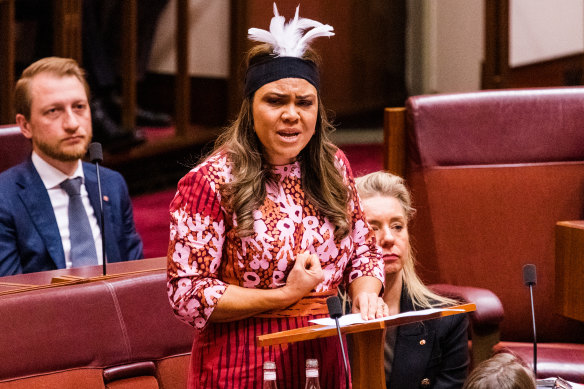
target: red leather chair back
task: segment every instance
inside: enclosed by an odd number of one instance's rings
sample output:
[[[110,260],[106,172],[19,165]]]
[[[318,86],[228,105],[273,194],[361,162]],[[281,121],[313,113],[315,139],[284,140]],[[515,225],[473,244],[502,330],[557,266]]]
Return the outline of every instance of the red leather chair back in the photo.
[[[522,265],[529,263],[537,265],[538,281],[534,291],[538,341],[584,343],[584,324],[556,315],[554,296],[555,281],[555,225],[557,221],[584,219],[584,88],[550,88],[519,90],[485,91],[473,93],[413,97],[406,102],[407,146],[406,176],[418,211],[410,231],[416,249],[420,273],[426,283],[443,283],[474,286],[489,289],[498,295],[506,311],[501,326],[501,339],[511,341],[530,341],[532,337],[529,290],[522,281]]]
[[[30,154],[32,150],[31,142],[22,135],[20,128],[16,125],[2,125],[0,128],[0,172],[5,170],[24,161]]]
[[[37,377],[38,382],[50,382],[52,376],[63,379],[70,376],[62,372],[76,373],[87,379],[94,379],[96,370],[98,380],[103,384],[102,371],[106,381],[122,378],[126,375],[151,376],[156,373],[157,366],[173,356],[189,354],[195,331],[175,316],[168,302],[165,270],[74,285],[51,287],[0,296],[0,352],[0,388],[7,381],[23,380],[22,387],[34,387],[27,378]],[[56,386],[46,383],[42,387],[90,387],[82,384],[68,386],[62,382]]]

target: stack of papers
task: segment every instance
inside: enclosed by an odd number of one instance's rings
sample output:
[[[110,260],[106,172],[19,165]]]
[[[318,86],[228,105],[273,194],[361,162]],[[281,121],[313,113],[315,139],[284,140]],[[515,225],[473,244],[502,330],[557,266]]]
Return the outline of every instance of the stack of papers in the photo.
[[[405,312],[398,314],[371,320],[363,320],[360,313],[350,314],[339,317],[339,325],[342,327],[354,324],[380,322],[390,319],[405,317],[421,316],[431,314],[436,312],[449,311],[464,312],[464,309],[438,308],[433,308],[422,310]],[[319,319],[314,319],[309,322],[320,325],[336,327],[335,319],[330,318],[323,318]]]

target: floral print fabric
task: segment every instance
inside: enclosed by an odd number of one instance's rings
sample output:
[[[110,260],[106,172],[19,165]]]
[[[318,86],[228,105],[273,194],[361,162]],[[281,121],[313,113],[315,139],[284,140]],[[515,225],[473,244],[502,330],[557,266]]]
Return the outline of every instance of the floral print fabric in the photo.
[[[374,242],[373,234],[365,221],[347,160],[342,152],[338,151],[336,156],[337,164],[352,194],[349,207],[352,215],[352,230],[344,239],[335,241],[333,234],[334,226],[307,200],[301,187],[300,166],[298,162],[274,167],[277,186],[268,186],[266,200],[254,213],[254,234],[243,239],[237,234],[235,215],[221,197],[219,190],[220,185],[232,181],[230,161],[220,153],[215,154],[189,172],[178,184],[178,190],[171,204],[170,242],[168,252],[168,295],[176,314],[199,330],[204,328],[218,301],[230,283],[249,288],[276,288],[285,284],[288,272],[292,269],[296,255],[306,250],[318,255],[324,272],[324,281],[315,288],[317,292],[333,289],[341,283],[348,284],[360,276],[373,276],[384,282],[383,264]]]

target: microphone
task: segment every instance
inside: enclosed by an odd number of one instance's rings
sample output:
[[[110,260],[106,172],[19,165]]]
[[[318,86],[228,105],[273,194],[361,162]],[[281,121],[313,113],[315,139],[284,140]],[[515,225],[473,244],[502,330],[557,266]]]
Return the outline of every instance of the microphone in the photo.
[[[339,321],[338,320],[343,314],[340,300],[338,296],[332,296],[327,299],[327,305],[329,313],[329,316],[335,320],[338,335],[343,358],[345,374],[346,389],[350,388],[349,387],[349,372],[346,355],[345,354],[344,346],[340,329]]]
[[[536,274],[536,266],[533,264],[527,264],[523,266],[523,276],[524,284],[529,287],[530,291],[531,303],[531,308],[533,328],[533,368],[535,377],[537,380],[537,351],[536,328],[533,292],[533,286],[535,286],[537,281]]]
[[[100,205],[100,224],[102,235],[102,253],[103,275],[106,276],[106,258],[105,229],[104,220],[103,201],[101,183],[99,169],[99,165],[103,160],[103,156],[102,147],[100,143],[94,142],[89,145],[89,157],[90,161],[96,165],[96,172],[97,178],[99,199]]]

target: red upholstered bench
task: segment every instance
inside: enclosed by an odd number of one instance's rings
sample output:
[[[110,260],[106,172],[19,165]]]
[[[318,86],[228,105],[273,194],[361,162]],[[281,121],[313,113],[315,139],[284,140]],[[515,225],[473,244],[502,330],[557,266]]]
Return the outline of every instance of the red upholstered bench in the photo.
[[[34,388],[38,387],[73,388],[186,388],[187,369],[194,332],[191,327],[176,318],[169,305],[166,292],[166,275],[164,271],[155,271],[125,277],[66,286],[52,287],[0,296],[0,384],[0,388]]]
[[[0,126],[0,172],[1,172],[25,160],[30,154],[32,150],[31,142],[23,136],[18,126],[15,124],[13,125],[4,125]]]

